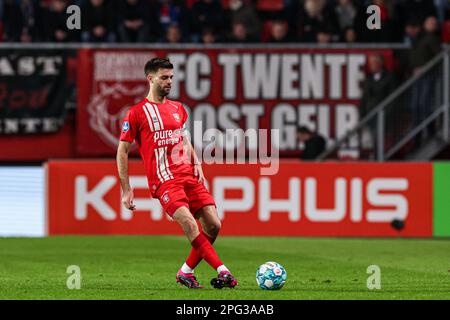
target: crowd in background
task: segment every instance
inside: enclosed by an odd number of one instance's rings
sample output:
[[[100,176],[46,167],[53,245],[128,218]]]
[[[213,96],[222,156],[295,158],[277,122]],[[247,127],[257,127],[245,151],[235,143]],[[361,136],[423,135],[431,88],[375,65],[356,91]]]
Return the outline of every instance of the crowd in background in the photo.
[[[185,0],[4,0],[0,0],[0,41],[7,42],[108,42],[141,43],[222,43],[226,42],[243,43],[331,43],[335,42],[348,43],[361,42],[400,43],[413,41],[417,34],[421,33],[427,18],[432,17],[436,27],[434,31],[442,42],[450,42],[450,0]],[[380,6],[382,30],[370,32],[366,26],[367,16],[366,7],[373,4]],[[81,30],[67,30],[66,23],[68,16],[65,9],[72,4],[80,5],[82,26]]]

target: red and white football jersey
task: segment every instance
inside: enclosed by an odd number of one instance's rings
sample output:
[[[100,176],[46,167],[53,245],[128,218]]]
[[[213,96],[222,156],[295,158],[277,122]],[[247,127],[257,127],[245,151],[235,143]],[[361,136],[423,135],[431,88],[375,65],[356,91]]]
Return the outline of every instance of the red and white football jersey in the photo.
[[[147,98],[140,102],[129,109],[123,120],[120,140],[130,142],[136,141],[138,147],[146,170],[149,186],[152,194],[162,184],[187,175],[193,175],[193,167],[183,141],[185,137],[185,123],[187,119],[187,113],[180,102],[166,99],[164,103],[158,103],[150,102]]]

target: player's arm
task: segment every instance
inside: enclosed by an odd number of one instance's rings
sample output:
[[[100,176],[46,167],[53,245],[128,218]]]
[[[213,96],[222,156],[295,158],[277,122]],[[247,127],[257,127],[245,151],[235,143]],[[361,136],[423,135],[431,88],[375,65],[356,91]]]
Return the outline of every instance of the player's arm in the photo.
[[[133,200],[134,198],[133,191],[130,185],[128,171],[128,158],[129,152],[131,148],[131,143],[126,141],[120,141],[119,144],[116,157],[119,177],[122,190],[122,203],[127,209],[131,210],[135,210],[135,205],[133,205]]]

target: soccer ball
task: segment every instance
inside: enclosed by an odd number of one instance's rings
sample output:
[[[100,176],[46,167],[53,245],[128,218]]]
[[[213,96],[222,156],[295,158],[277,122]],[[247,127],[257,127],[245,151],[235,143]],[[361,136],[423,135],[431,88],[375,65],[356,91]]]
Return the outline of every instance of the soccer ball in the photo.
[[[258,285],[261,289],[270,290],[277,290],[281,289],[284,285],[286,281],[287,275],[286,271],[284,267],[278,263],[274,262],[266,262],[259,267],[256,272],[256,281]]]

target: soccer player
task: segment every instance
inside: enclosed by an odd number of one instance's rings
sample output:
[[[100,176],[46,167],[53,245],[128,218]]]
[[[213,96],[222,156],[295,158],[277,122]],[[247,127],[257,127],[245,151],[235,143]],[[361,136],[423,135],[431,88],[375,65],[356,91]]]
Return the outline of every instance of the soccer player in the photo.
[[[194,274],[194,269],[203,259],[218,272],[218,277],[211,279],[211,285],[216,288],[228,287],[233,288],[237,285],[237,281],[220,259],[212,245],[218,235],[221,225],[216,209],[215,202],[203,183],[205,179],[201,165],[187,136],[185,125],[187,118],[187,113],[180,102],[170,100],[166,98],[170,91],[173,77],[173,66],[168,59],[154,58],[145,64],[145,75],[150,87],[147,97],[129,109],[123,120],[120,140],[117,152],[117,163],[122,191],[122,204],[131,211],[137,209],[133,203],[133,190],[129,183],[128,168],[128,156],[133,140],[137,143],[145,168],[152,197],[158,198],[165,212],[180,225],[192,246],[189,256],[176,275],[177,282],[189,288],[204,288],[198,282]],[[198,226],[196,219],[200,221],[202,231]]]

